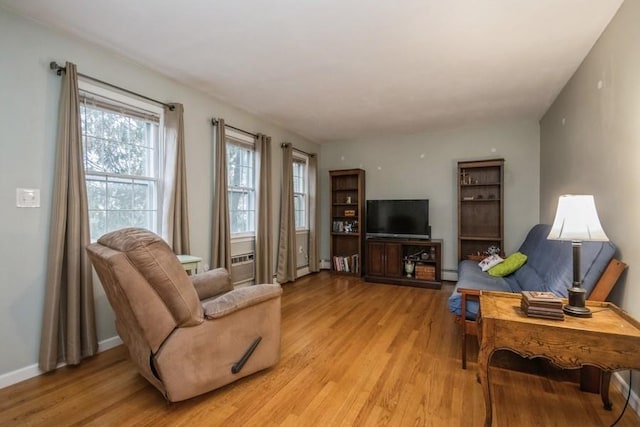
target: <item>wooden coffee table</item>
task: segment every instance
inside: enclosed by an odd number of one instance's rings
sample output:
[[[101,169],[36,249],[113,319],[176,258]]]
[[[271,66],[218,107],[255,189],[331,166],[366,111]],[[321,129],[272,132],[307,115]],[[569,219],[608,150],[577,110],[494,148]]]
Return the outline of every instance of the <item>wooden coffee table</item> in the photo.
[[[592,365],[603,369],[601,396],[605,408],[610,409],[611,405],[608,394],[611,371],[623,369],[640,369],[640,323],[612,303],[587,301],[587,305],[593,312],[593,318],[582,318],[566,316],[564,321],[527,317],[520,309],[520,294],[483,291],[480,296],[480,315],[478,319],[478,325],[480,349],[478,358],[479,374],[485,401],[485,427],[492,426],[492,400],[489,379],[489,367],[492,356],[496,350],[506,349],[528,358],[544,357],[563,368],[579,368],[585,365]]]

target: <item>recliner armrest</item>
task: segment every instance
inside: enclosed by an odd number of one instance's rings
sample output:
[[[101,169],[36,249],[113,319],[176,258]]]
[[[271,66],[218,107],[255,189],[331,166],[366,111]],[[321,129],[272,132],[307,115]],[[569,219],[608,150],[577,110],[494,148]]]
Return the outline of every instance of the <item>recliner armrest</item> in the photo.
[[[262,284],[235,289],[216,298],[205,301],[203,304],[205,318],[209,320],[223,317],[237,311],[260,303],[275,298],[279,298],[282,293],[282,289],[280,285],[270,284]]]
[[[200,301],[231,291],[233,287],[231,283],[230,276],[227,270],[223,268],[217,268],[196,275],[190,276],[191,280],[198,295]]]

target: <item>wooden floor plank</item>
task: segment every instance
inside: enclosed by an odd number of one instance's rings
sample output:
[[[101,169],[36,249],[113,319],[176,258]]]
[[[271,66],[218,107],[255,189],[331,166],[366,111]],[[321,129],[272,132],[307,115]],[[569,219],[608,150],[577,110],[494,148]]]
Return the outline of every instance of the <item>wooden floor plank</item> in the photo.
[[[477,344],[470,338],[468,370],[460,369],[460,333],[445,303],[453,287],[446,283],[441,290],[425,289],[366,283],[357,278],[324,273],[304,277],[293,284],[285,284],[282,302],[282,355],[277,366],[196,398],[173,404],[165,402],[159,392],[138,374],[122,346],[99,354],[78,367],[66,368],[0,390],[0,425],[56,425],[253,426],[368,426],[372,425],[409,426],[479,426],[483,425],[484,405],[481,388],[476,379]],[[603,409],[598,395],[580,392],[572,374],[508,355],[500,355],[491,371],[496,426],[584,425],[588,426],[611,425],[624,405],[624,397],[612,387],[613,412]],[[640,417],[628,408],[618,426],[639,426]]]

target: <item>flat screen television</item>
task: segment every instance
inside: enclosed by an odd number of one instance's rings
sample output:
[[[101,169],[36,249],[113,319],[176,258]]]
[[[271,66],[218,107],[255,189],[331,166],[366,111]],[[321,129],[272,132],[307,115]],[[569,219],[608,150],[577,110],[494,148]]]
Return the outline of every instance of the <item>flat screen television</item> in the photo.
[[[429,199],[400,199],[398,200],[367,200],[366,223],[366,231],[367,237],[399,238],[420,239],[430,239],[429,212]]]

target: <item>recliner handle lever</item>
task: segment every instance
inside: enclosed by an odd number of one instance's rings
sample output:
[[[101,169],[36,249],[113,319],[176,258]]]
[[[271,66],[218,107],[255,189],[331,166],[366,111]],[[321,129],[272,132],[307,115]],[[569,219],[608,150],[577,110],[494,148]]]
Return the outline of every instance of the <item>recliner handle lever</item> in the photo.
[[[241,358],[241,359],[232,366],[231,369],[232,374],[237,374],[241,370],[248,360],[249,358],[255,350],[258,345],[261,341],[262,338],[260,336],[255,339]]]

